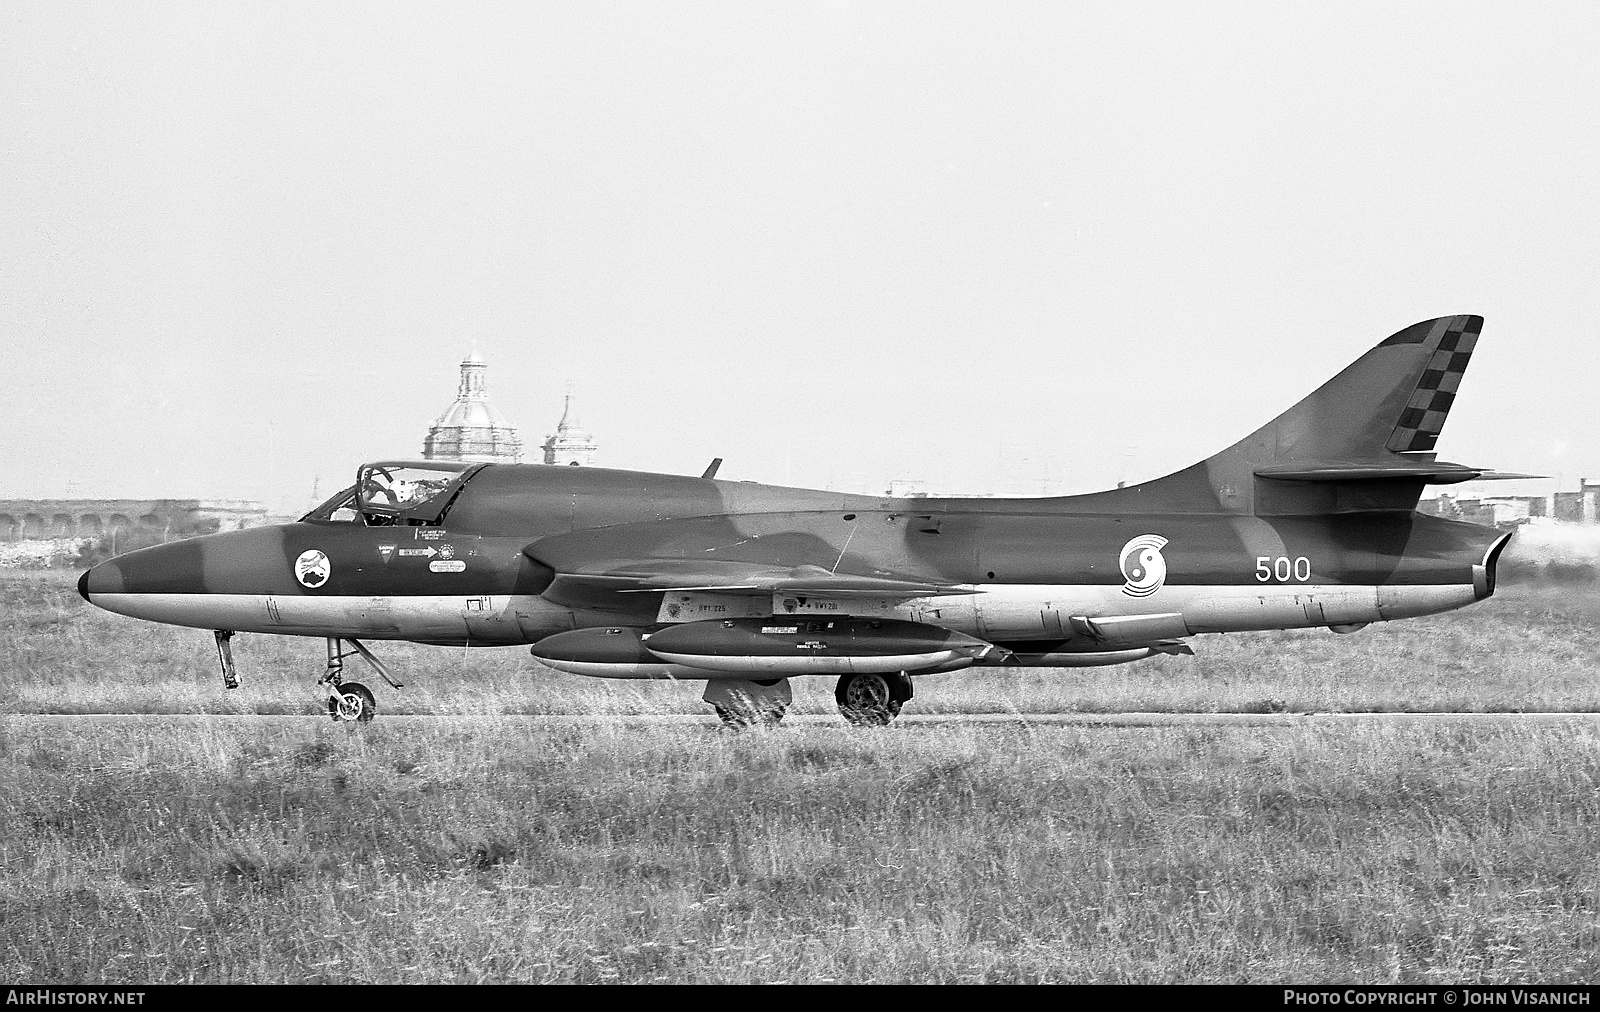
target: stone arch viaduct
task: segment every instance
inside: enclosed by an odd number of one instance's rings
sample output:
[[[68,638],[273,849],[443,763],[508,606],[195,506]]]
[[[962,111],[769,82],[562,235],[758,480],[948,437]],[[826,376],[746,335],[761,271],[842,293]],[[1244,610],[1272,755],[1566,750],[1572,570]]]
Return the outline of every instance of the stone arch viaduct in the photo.
[[[260,503],[238,500],[155,499],[151,500],[108,499],[0,499],[0,541],[59,540],[107,537],[115,532],[130,533],[141,529],[170,538],[254,526],[266,522],[266,510]]]

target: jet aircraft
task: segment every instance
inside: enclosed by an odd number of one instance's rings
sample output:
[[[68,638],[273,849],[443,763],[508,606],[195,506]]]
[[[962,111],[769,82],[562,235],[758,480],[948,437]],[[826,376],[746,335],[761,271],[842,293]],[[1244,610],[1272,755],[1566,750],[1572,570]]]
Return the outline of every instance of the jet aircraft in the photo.
[[[716,464],[699,477],[593,468],[399,461],[364,464],[355,482],[295,523],[195,538],[124,554],[84,572],[78,590],[93,605],[136,618],[213,630],[225,686],[237,685],[230,638],[239,631],[325,638],[328,711],[337,720],[369,721],[377,709],[371,690],[344,677],[344,660],[357,655],[397,689],[401,685],[363,641],[386,640],[469,646],[527,645],[544,666],[593,677],[706,680],[706,700],[732,725],[780,719],[790,700],[789,677],[835,676],[839,709],[852,723],[887,724],[911,698],[917,676],[978,666],[1079,667],[1193,652],[1188,639],[1198,634],[1317,627],[1348,634],[1372,623],[1458,609],[1493,594],[1496,562],[1510,534],[1416,512],[1423,486],[1508,476],[1436,459],[1434,448],[1481,329],[1482,317],[1462,315],[1424,321],[1392,335],[1264,427],[1200,463],[1156,480],[1091,494],[1046,498],[885,498],[715,479]]]

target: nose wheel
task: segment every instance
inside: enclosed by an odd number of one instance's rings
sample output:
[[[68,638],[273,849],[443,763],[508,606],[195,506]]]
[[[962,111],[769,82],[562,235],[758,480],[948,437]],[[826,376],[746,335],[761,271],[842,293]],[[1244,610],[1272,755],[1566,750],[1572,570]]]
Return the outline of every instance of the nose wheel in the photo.
[[[360,683],[346,682],[335,687],[329,697],[327,706],[329,714],[335,721],[368,723],[375,717],[377,706],[374,696],[368,688]]]
[[[373,693],[362,683],[343,681],[344,659],[351,656],[359,656],[394,688],[401,688],[402,684],[393,677],[385,666],[359,641],[329,638],[327,642],[327,669],[317,684],[329,686],[327,708],[330,716],[334,721],[365,723],[370,721],[376,716],[377,706]]]

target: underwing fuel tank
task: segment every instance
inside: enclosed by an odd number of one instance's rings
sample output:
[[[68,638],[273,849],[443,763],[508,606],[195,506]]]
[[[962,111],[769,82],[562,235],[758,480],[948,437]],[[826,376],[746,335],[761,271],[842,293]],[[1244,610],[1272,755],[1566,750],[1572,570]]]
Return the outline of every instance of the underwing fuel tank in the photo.
[[[644,648],[660,660],[705,671],[780,676],[811,674],[891,673],[907,671],[948,670],[965,666],[1001,650],[991,643],[942,628],[901,620],[857,618],[774,618],[692,622],[673,626],[640,637]]]
[[[667,662],[645,650],[640,641],[645,630],[624,627],[620,628],[592,628],[560,633],[543,638],[530,649],[532,656],[548,667],[569,673],[602,678],[641,679],[707,678],[710,673]]]

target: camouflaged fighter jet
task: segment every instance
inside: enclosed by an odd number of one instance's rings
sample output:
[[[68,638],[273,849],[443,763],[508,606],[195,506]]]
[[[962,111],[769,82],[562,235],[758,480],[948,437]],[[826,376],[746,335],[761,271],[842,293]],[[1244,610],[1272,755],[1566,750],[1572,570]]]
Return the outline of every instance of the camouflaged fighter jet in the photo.
[[[840,710],[853,723],[886,724],[911,697],[916,676],[984,665],[1075,668],[1192,652],[1186,639],[1202,633],[1317,627],[1347,634],[1373,622],[1444,612],[1490,596],[1507,533],[1414,512],[1423,486],[1505,476],[1437,459],[1433,450],[1482,326],[1476,315],[1422,321],[1388,338],[1308,397],[1248,437],[1196,465],[1150,482],[1092,494],[1031,499],[885,498],[716,480],[661,474],[595,468],[387,461],[360,466],[356,483],[293,524],[202,537],[128,553],[85,572],[79,592],[98,607],[138,618],[214,630],[224,683],[237,685],[229,639],[236,630],[327,638],[328,711],[338,720],[370,720],[376,709],[371,691],[343,677],[344,659],[358,655],[397,689],[401,685],[361,641],[385,639],[468,646],[532,645],[532,655],[551,668],[595,677],[705,679],[707,699],[730,724],[782,718],[793,675],[835,675]]]

